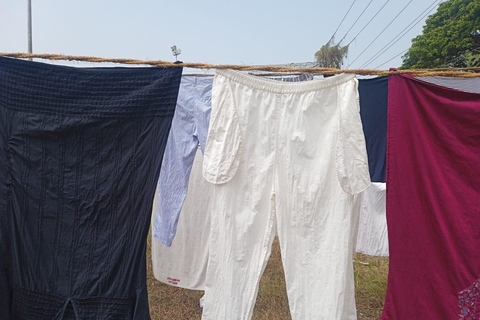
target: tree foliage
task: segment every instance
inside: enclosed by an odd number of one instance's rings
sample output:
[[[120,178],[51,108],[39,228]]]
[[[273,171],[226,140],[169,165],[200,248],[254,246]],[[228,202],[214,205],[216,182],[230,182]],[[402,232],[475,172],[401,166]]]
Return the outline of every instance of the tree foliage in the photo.
[[[440,4],[436,13],[427,18],[423,33],[412,40],[412,46],[403,57],[403,63],[402,68],[426,68],[449,67],[467,67],[479,65],[480,45],[473,35],[480,27],[480,0],[449,0]]]
[[[315,58],[318,66],[326,68],[336,68],[340,69],[343,64],[343,59],[347,56],[348,52],[348,46],[340,46],[340,43],[333,45],[333,37],[327,44],[322,46],[320,50],[315,53]]]

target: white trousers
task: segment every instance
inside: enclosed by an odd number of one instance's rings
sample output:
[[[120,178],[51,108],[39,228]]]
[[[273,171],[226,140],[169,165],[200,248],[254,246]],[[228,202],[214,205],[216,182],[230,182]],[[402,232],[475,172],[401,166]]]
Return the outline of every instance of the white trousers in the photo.
[[[386,219],[386,183],[373,183],[370,187],[362,193],[362,206],[360,218],[356,251],[362,253],[374,256],[389,256],[387,224]]]
[[[208,238],[210,234],[210,203],[211,185],[203,178],[201,164],[204,158],[199,148],[192,168],[187,196],[179,220],[177,231],[177,236],[174,240],[171,247],[167,247],[161,244],[157,238],[152,237],[152,256],[153,272],[156,279],[164,283],[187,289],[204,290],[208,256]],[[373,183],[362,194],[362,201],[356,248],[356,252],[377,256],[388,256],[388,238],[385,207],[386,203],[386,188],[385,183]]]
[[[183,204],[182,211],[179,218],[176,236],[172,243],[171,247],[166,247],[156,237],[152,236],[152,258],[153,272],[156,279],[167,284],[187,289],[200,290],[204,290],[208,255],[208,240],[210,229],[210,197],[212,190],[212,185],[205,180],[201,174],[201,170],[203,159],[202,151],[198,148],[193,164],[188,187],[188,193]],[[155,208],[151,220],[155,219]]]
[[[354,253],[360,205],[358,194],[370,185],[365,144],[359,112],[357,81],[353,75],[339,75],[324,79],[300,83],[281,83],[228,70],[217,70],[212,91],[212,112],[203,165],[205,179],[215,184],[212,197],[211,230],[203,315],[202,319],[218,320],[251,319],[259,282],[271,252],[271,246],[276,230],[278,233],[292,319],[356,319],[352,257]]]

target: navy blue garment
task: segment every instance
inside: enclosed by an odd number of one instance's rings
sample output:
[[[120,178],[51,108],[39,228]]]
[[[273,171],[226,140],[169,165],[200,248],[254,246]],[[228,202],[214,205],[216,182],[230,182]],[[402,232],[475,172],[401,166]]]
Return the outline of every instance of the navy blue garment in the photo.
[[[146,283],[146,246],[154,194],[164,151],[176,103],[182,68],[72,68],[6,58],[0,58],[0,175],[1,182],[0,213],[0,277],[1,319],[150,319]]]
[[[370,79],[359,79],[360,112],[365,138],[369,164],[370,177],[372,182],[385,182],[386,156],[387,124],[388,85],[388,77],[379,77]]]

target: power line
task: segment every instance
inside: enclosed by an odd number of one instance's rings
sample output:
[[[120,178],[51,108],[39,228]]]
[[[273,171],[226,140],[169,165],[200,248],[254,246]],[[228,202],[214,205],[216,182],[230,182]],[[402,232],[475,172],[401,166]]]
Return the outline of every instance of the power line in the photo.
[[[356,23],[367,9],[373,1],[374,0],[370,0],[370,1],[360,15],[355,21],[348,31],[346,33],[338,43],[342,43],[340,42],[343,41],[347,35],[355,25]]]
[[[446,67],[447,66],[454,62],[459,61],[465,57],[461,57],[463,56],[461,55],[458,56],[453,58],[445,63]],[[466,51],[467,53],[469,52],[467,51]]]
[[[403,8],[394,18],[388,25],[384,28],[362,52],[347,66],[347,68],[352,64],[368,49],[380,36],[398,17],[411,3],[414,0],[410,0]]]
[[[389,62],[394,59],[406,52],[409,50],[407,49],[404,50],[400,53],[396,55],[390,59],[381,64],[377,67],[375,68],[378,68]]]
[[[381,11],[386,5],[391,0],[387,0],[383,5],[375,14],[367,23],[357,34],[347,45],[347,46],[351,44],[358,36],[370,23]]]
[[[392,46],[402,38],[414,27],[420,22],[427,16],[431,13],[430,12],[434,10],[436,6],[435,6],[430,10],[418,21],[413,25],[401,36],[386,49],[382,54],[392,47]],[[403,51],[405,52],[409,50],[407,49]],[[372,62],[376,60],[378,57],[373,60],[372,61]],[[438,4],[442,1],[443,0],[440,0]]]
[[[446,64],[447,66],[452,63],[461,59],[462,59],[462,55],[460,55],[458,56],[453,58],[447,62],[445,62],[445,66]],[[461,17],[466,14],[468,9],[466,9],[462,12],[458,12],[456,16],[450,19],[457,19]],[[474,50],[476,49],[472,50],[464,50],[466,51],[462,53],[469,53],[467,52],[477,51],[478,53],[478,50]]]
[[[329,41],[329,42],[333,39],[336,34],[336,33],[342,24],[348,14],[355,3],[357,1],[355,0],[353,2],[344,16],[337,28],[331,37]]]
[[[408,25],[388,43],[383,47],[373,56],[359,68],[362,68],[367,65],[379,58],[382,55],[397,42],[404,36],[415,26],[433,10],[442,0],[438,0],[437,2],[436,0],[428,7]],[[410,29],[406,29],[410,27]],[[426,11],[429,10],[428,12]],[[426,14],[424,13],[427,12]],[[407,30],[406,32],[404,31]]]
[[[458,56],[454,57],[445,63],[446,66],[451,65],[449,64],[453,63],[457,61],[461,61],[459,60],[464,59],[464,57],[463,55],[467,53],[480,53],[480,49],[467,49],[462,52],[460,52]]]
[[[377,59],[382,55],[389,49],[404,36],[417,24],[433,10],[442,0],[436,0],[430,5],[418,16],[409,24],[401,31],[389,42],[384,46],[369,59],[360,67],[366,66],[371,63]]]

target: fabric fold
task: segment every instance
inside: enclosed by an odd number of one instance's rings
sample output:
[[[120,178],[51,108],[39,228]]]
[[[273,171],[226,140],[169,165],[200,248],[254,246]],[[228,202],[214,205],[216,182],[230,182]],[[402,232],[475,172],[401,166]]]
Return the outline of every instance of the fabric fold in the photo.
[[[368,167],[366,148],[360,115],[359,99],[358,92],[358,80],[356,80],[338,86],[337,91],[339,101],[338,106],[340,113],[338,120],[338,131],[336,151],[336,167],[340,184],[345,192],[354,195],[360,193],[370,186],[371,182]],[[348,92],[355,92],[355,94],[348,94]]]
[[[209,131],[204,155],[203,170],[203,175],[208,182],[215,184],[224,184],[231,180],[235,174],[239,165],[239,155],[241,151],[242,137],[237,113],[233,99],[231,88],[228,82],[227,78],[215,76],[212,92],[212,104],[219,106],[212,110]]]

